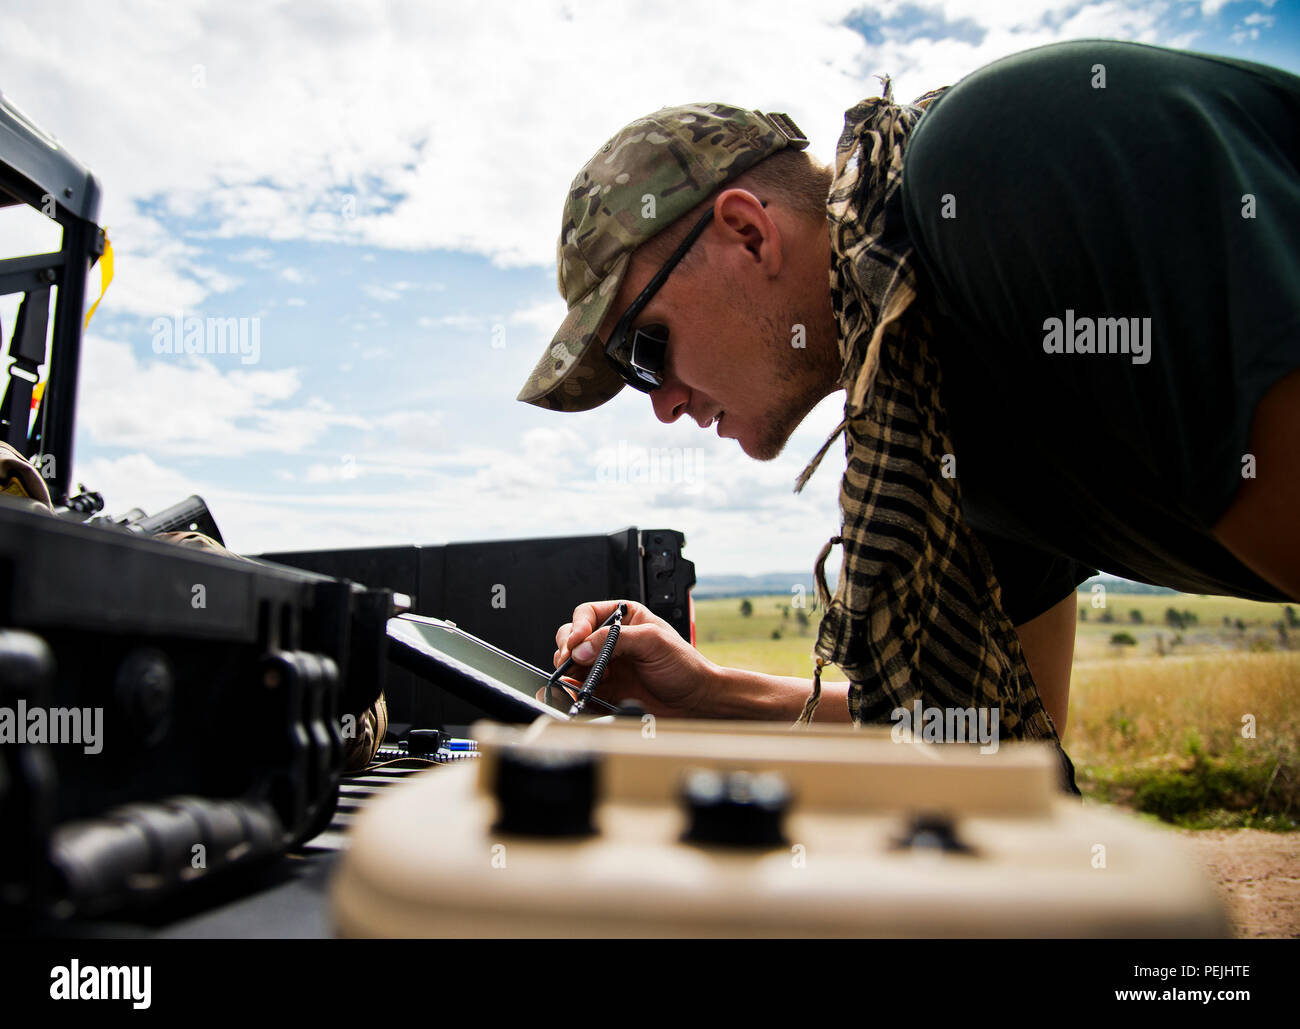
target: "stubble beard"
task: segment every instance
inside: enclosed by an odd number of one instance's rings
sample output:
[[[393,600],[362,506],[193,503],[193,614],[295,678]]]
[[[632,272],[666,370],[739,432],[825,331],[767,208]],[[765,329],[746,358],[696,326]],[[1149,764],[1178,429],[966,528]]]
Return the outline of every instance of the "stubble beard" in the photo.
[[[774,460],[782,453],[792,434],[817,404],[832,392],[839,375],[838,354],[828,353],[834,349],[813,338],[813,323],[791,309],[784,316],[766,318],[765,336],[773,341],[774,393],[768,415],[758,427],[757,437],[745,451],[752,458],[762,461]],[[808,331],[802,348],[792,344],[795,324],[803,324]]]

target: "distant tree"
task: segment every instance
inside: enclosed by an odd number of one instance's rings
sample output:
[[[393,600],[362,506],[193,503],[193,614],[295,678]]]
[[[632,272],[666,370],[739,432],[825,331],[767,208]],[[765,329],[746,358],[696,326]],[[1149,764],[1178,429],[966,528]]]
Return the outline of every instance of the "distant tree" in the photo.
[[[1185,624],[1183,616],[1177,609],[1171,607],[1166,610],[1164,618],[1166,624],[1170,627],[1176,630],[1181,630]]]
[[[1129,613],[1130,621],[1135,624],[1143,624],[1143,615],[1141,609],[1131,609]]]
[[[753,613],[753,606],[751,602],[748,598],[742,600],[739,608],[740,614],[745,617],[750,617]]]
[[[1195,613],[1189,610],[1183,610],[1181,614],[1184,626],[1190,626],[1198,624],[1199,618]]]
[[[1080,607],[1078,613],[1078,617],[1080,622],[1086,622],[1088,618],[1088,609],[1085,607]]]
[[[1300,625],[1300,616],[1297,615],[1294,609],[1290,604],[1284,607],[1284,614],[1287,626],[1293,628]]]
[[[802,609],[795,612],[797,622],[800,628],[801,634],[805,634],[809,626],[809,617]]]
[[[1224,615],[1222,619],[1222,623],[1224,627],[1231,628],[1232,626],[1232,619],[1228,616]]]
[[[1245,622],[1241,619],[1236,619],[1235,626],[1238,632],[1244,632],[1246,628]]]
[[[773,629],[770,637],[774,640],[780,640],[782,637],[781,633],[779,629]]]
[[[1109,624],[1114,622],[1114,617],[1112,612],[1108,608],[1101,613],[1098,620],[1103,623]]]
[[[1113,645],[1132,646],[1136,645],[1137,641],[1132,635],[1126,632],[1119,632],[1113,634],[1110,639],[1110,643]]]

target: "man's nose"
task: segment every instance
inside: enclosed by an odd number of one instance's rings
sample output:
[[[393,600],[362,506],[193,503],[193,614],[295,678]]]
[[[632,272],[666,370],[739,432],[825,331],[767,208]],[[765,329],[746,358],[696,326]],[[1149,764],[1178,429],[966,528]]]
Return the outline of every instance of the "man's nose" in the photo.
[[[655,414],[662,422],[671,423],[677,420],[686,410],[689,399],[689,392],[679,384],[666,383],[649,394]]]

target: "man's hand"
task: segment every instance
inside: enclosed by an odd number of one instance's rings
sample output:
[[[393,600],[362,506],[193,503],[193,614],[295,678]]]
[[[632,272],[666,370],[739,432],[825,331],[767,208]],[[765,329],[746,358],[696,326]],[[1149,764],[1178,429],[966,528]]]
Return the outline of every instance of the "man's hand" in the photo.
[[[623,601],[629,606],[610,663],[595,693],[610,704],[632,699],[655,716],[792,721],[798,716],[809,693],[810,678],[773,676],[751,671],[717,666],[698,652],[667,623],[636,602]],[[576,678],[584,679],[608,635],[608,628],[596,628],[614,612],[620,600],[583,604],[575,610],[572,621],[558,629],[553,663],[557,668],[573,653]],[[818,722],[849,722],[845,682],[826,682],[817,716]]]
[[[612,704],[627,700],[637,701],[649,714],[670,717],[711,717],[713,687],[721,670],[682,638],[669,624],[636,602],[624,601],[628,608],[610,662],[595,694]],[[557,668],[572,654],[577,667],[572,670],[575,678],[584,679],[609,634],[608,628],[596,628],[617,609],[618,599],[581,605],[574,612],[572,621],[558,629],[553,664]]]

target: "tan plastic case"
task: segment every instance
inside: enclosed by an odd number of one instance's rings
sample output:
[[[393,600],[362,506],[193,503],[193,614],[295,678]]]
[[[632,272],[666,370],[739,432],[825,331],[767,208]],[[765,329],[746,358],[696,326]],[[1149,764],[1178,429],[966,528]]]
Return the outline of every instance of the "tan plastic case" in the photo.
[[[830,727],[793,732],[784,724],[660,721],[607,724],[540,722],[524,730],[481,722],[475,729],[484,757],[476,762],[428,769],[376,799],[358,819],[331,893],[337,934],[356,937],[1227,937],[1228,922],[1213,889],[1174,832],[1077,800],[1056,788],[1057,760],[1046,744],[1004,744],[993,754],[970,747],[895,741],[888,731]],[[557,839],[495,833],[494,764],[507,745],[596,754],[600,785],[592,837]],[[794,796],[784,824],[788,845],[757,851],[681,842],[688,816],[678,797],[685,772],[698,768],[780,773]],[[913,814],[946,813],[971,854],[897,847]]]

